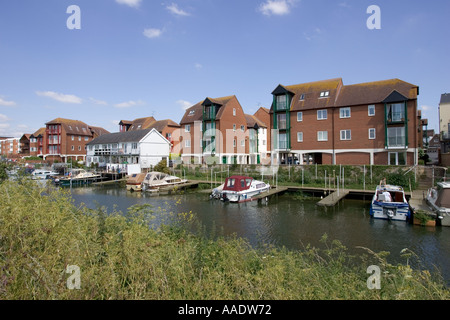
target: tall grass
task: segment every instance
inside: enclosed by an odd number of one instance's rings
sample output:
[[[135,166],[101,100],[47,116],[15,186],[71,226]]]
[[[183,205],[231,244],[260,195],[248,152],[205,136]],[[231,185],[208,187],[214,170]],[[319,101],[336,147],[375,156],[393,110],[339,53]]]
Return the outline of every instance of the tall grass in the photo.
[[[84,206],[76,207],[68,193],[57,189],[36,187],[31,181],[22,180],[17,182],[4,181],[0,186],[0,299],[228,299],[449,299],[450,295],[439,276],[425,271],[414,270],[408,265],[390,265],[383,253],[374,253],[367,249],[361,249],[361,255],[351,256],[339,241],[331,241],[323,237],[324,250],[307,246],[302,250],[296,251],[268,246],[254,249],[243,239],[235,237],[223,237],[213,238],[201,232],[202,228],[198,227],[198,232],[187,232],[196,225],[192,213],[173,214],[166,220],[161,220],[161,215],[171,215],[169,210],[155,210],[146,206],[134,206],[126,212],[106,212],[104,208],[90,210]],[[381,290],[368,290],[367,285],[367,269],[368,265],[377,265],[382,269]],[[72,275],[65,272],[68,265],[79,266],[81,285],[80,289],[68,289],[67,281]]]

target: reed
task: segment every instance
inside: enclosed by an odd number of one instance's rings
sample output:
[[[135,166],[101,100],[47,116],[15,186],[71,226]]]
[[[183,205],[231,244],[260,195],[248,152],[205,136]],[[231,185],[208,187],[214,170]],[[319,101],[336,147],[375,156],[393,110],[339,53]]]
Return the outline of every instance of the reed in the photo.
[[[319,249],[306,245],[301,251],[264,245],[254,249],[245,239],[234,237],[212,237],[202,232],[203,228],[197,224],[193,213],[177,213],[169,208],[152,208],[148,206],[133,206],[125,213],[116,211],[108,212],[103,208],[92,210],[82,205],[77,207],[66,191],[49,187],[41,188],[26,179],[17,182],[5,181],[0,186],[0,299],[156,299],[209,299],[284,299],[450,299],[450,294],[439,274],[413,269],[409,264],[389,265],[384,253],[374,253],[367,249],[361,249],[361,255],[351,256],[339,241],[331,241],[323,236],[323,248]],[[368,290],[367,285],[367,267],[374,264],[381,267],[381,290]],[[80,289],[69,289],[67,281],[73,275],[65,272],[68,265],[78,266],[80,271]]]

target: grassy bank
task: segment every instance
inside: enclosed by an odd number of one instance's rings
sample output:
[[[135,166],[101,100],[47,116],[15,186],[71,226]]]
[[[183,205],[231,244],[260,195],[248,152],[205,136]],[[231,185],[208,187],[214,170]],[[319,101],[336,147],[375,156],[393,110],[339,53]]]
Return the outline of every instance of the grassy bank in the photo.
[[[450,292],[444,286],[438,275],[412,269],[407,265],[391,265],[386,259],[386,253],[374,253],[363,247],[359,256],[351,256],[341,243],[323,238],[324,249],[305,247],[301,252],[266,246],[254,249],[244,239],[219,237],[213,239],[202,233],[192,213],[176,214],[164,209],[152,209],[147,206],[133,206],[126,213],[114,212],[106,213],[103,209],[91,210],[83,206],[76,207],[67,193],[57,189],[41,189],[25,180],[17,182],[4,181],[0,186],[0,299],[450,299]],[[367,267],[376,264],[381,270],[381,290],[371,290],[367,289]],[[79,266],[81,289],[68,290],[67,281],[72,275],[65,272],[68,265]],[[161,216],[171,223],[154,226],[155,216]],[[196,226],[199,231],[195,234],[185,231]],[[412,260],[411,253],[404,252]]]

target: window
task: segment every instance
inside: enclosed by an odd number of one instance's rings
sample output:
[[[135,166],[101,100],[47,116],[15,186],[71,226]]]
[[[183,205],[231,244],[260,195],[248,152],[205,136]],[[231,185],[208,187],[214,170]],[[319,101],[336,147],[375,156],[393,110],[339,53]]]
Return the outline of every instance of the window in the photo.
[[[369,131],[369,139],[373,140],[374,139],[376,138],[376,132],[375,128],[370,128]]]
[[[276,97],[276,109],[279,110],[285,110],[287,109],[286,96],[284,95],[280,95]]]
[[[303,101],[305,98],[305,94],[301,94],[299,100],[299,101]]]
[[[191,110],[188,115],[191,116],[195,114],[195,110]]]
[[[327,110],[325,109],[323,110],[318,110],[317,113],[317,120],[323,120],[327,119]]]
[[[340,133],[340,139],[343,140],[351,140],[351,130],[341,130]]]
[[[406,165],[406,152],[389,152],[388,155],[389,165]]]
[[[234,139],[233,142],[233,147],[237,147],[236,146],[237,142],[236,144],[236,139]]]
[[[350,118],[351,116],[351,114],[350,107],[345,107],[347,108],[340,108],[340,118]]]
[[[329,95],[329,91],[322,91],[320,94],[320,98],[328,97]]]
[[[375,116],[375,105],[369,105],[368,108],[368,116]]]
[[[78,136],[78,141],[81,141],[81,136]]]
[[[241,125],[241,131],[244,132],[245,132],[245,128],[244,125]]]
[[[280,133],[278,136],[278,148],[281,149],[288,149],[288,145],[287,134],[285,133]]]
[[[233,124],[233,131],[236,131],[236,124]]]
[[[303,142],[303,132],[297,132],[297,142]]]
[[[318,141],[328,141],[328,132],[326,131],[318,131],[317,137]]]
[[[405,139],[405,127],[390,127],[392,128],[388,128],[388,147],[405,147],[406,140]]]
[[[86,135],[84,139],[86,141],[88,141],[89,139]]]
[[[81,151],[81,146],[78,146],[78,151]]]
[[[138,148],[138,144],[136,143],[132,143],[132,149],[137,149]]]
[[[191,147],[191,141],[190,140],[186,140],[185,143],[185,147],[189,147],[187,148]]]
[[[302,112],[297,112],[297,122],[301,122],[303,120],[303,116]]]
[[[244,147],[245,145],[245,139],[241,140],[241,146]]]
[[[395,104],[391,104],[387,105],[387,109],[388,119],[389,122],[399,122],[404,121],[405,118],[404,105],[403,103],[397,103]]]
[[[71,139],[73,142],[75,138],[72,134]]]
[[[185,132],[190,132],[191,126],[192,125],[189,124],[185,125]]]
[[[277,114],[277,119],[278,129],[286,129],[287,127],[286,118],[286,114],[284,113],[280,114]]]
[[[233,108],[233,116],[236,116],[236,110],[237,109]]]
[[[71,148],[72,152],[74,150],[74,146],[72,144]]]

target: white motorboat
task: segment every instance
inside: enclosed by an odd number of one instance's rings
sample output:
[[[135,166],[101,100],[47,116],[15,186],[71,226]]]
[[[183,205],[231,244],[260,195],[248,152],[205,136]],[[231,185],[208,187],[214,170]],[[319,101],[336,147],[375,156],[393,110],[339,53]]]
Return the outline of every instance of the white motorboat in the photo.
[[[373,197],[370,209],[370,214],[373,218],[380,219],[394,220],[403,221],[407,221],[411,216],[411,212],[409,204],[406,199],[404,191],[401,186],[387,185],[378,185],[376,189],[375,193]]]
[[[55,179],[55,183],[59,183],[60,186],[68,186],[72,185],[73,186],[89,184],[96,181],[101,180],[101,175],[87,171],[83,169],[74,169],[70,172],[69,172],[68,176],[63,178]]]
[[[429,189],[427,193],[426,200],[427,204],[436,214],[441,223],[442,226],[450,226],[450,182],[439,182],[436,187]]]
[[[142,191],[152,191],[157,190],[162,187],[166,187],[181,184],[187,182],[187,180],[161,172],[150,172],[146,174],[146,175],[142,183]]]
[[[35,180],[45,180],[49,179],[58,175],[60,173],[51,170],[45,169],[35,169],[31,174],[32,179]]]
[[[253,197],[262,193],[270,190],[270,185],[262,181],[254,180],[253,178],[245,176],[231,176],[226,179],[224,184],[213,190],[211,197],[218,198],[224,201],[228,201],[238,203],[242,202],[251,201]]]

